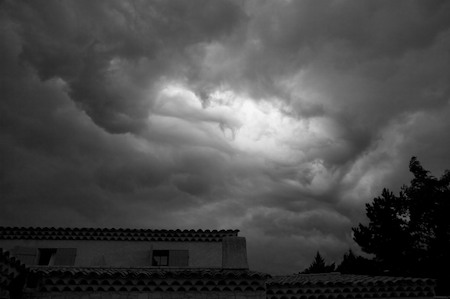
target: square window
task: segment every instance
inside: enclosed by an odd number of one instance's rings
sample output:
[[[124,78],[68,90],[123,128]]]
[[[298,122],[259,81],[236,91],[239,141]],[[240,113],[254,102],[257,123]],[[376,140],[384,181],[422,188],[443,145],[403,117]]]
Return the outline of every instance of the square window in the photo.
[[[153,251],[152,262],[152,266],[168,266],[169,264],[169,250],[155,250]]]
[[[76,248],[45,248],[23,247],[18,246],[13,249],[14,256],[20,260],[27,265],[55,266],[73,266],[75,263],[75,261],[77,250]]]

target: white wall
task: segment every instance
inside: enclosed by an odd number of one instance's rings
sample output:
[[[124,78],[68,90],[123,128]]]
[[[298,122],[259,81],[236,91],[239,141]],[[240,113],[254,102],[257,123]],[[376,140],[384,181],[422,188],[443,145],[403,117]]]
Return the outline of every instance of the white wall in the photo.
[[[222,268],[222,242],[158,242],[136,241],[103,241],[81,240],[0,240],[0,248],[12,252],[15,246],[39,248],[77,248],[77,254],[74,266],[82,266],[86,267],[91,266],[132,267],[142,267],[151,266],[151,250],[162,250],[179,249],[189,250],[189,267],[210,268]]]

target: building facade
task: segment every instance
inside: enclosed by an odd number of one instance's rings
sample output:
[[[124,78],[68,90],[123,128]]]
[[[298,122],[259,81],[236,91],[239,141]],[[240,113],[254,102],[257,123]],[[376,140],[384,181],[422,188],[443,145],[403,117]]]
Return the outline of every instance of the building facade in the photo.
[[[93,267],[103,266],[112,267],[141,267],[239,269],[248,269],[245,237],[238,237],[238,230],[155,230],[133,229],[53,228],[15,228],[1,227],[0,232],[0,247],[9,252],[28,266],[60,266]]]
[[[208,298],[223,299],[343,299],[366,298],[413,298],[422,299],[434,297],[434,281],[429,279],[405,278],[377,276],[330,274],[299,274],[272,277],[268,274],[248,270],[245,238],[238,236],[238,230],[158,230],[124,229],[62,228],[34,228],[0,227],[0,299],[188,299],[204,299]]]
[[[26,282],[22,287],[22,298],[71,299],[105,299],[204,298],[265,298],[265,284],[268,274],[249,271],[248,266],[245,238],[238,236],[238,230],[161,230],[127,229],[59,228],[34,228],[0,227],[0,247],[26,267]],[[9,294],[18,293],[14,291]]]

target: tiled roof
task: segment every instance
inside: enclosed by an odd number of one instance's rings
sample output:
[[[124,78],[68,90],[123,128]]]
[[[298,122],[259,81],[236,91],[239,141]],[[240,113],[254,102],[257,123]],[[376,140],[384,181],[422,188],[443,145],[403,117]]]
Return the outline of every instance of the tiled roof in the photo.
[[[18,260],[14,257],[10,256],[9,252],[0,249],[0,289],[6,289],[9,285],[11,281],[21,273],[26,270],[25,266]]]
[[[175,241],[198,242],[221,242],[223,237],[232,236],[238,236],[238,230],[172,230],[133,229],[113,228],[66,228],[44,227],[0,227],[0,239],[19,239],[42,240],[100,240],[123,241]]]
[[[30,270],[36,282],[36,288],[41,292],[91,291],[162,292],[198,292],[221,291],[246,292],[265,291],[265,283],[269,275],[262,273],[245,270],[201,269],[166,269],[144,268],[109,268],[89,267],[85,268],[77,267],[31,267]]]
[[[426,278],[393,277],[389,276],[372,276],[366,275],[344,274],[336,272],[330,273],[308,274],[297,274],[285,276],[276,276],[270,279],[268,283],[277,284],[286,284],[293,285],[291,284],[312,285],[342,285],[340,286],[346,285],[363,284],[367,285],[384,284],[392,285],[395,284],[415,283],[424,284],[434,284],[434,280]]]
[[[157,278],[180,277],[187,278],[194,277],[213,278],[217,277],[240,278],[256,278],[258,279],[271,277],[268,274],[254,271],[213,268],[143,268],[113,267],[74,267],[42,266],[30,266],[30,272],[47,277],[56,276],[73,276],[71,277],[87,276],[107,278]]]
[[[325,273],[323,274],[297,274],[286,276],[273,277],[267,281],[267,298],[276,299],[286,297],[304,299],[339,299],[352,298],[417,297],[434,297],[434,280],[422,278],[393,277],[344,274],[336,273]]]

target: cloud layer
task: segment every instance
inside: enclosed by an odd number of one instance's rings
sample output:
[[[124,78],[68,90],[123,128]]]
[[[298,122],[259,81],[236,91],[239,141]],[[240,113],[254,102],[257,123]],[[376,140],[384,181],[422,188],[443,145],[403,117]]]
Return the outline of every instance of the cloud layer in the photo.
[[[0,225],[37,226],[93,226],[155,228],[238,228],[247,239],[251,268],[272,273],[288,273],[304,270],[318,249],[330,261],[338,261],[349,247],[358,250],[351,237],[351,227],[364,220],[364,206],[386,186],[395,190],[410,179],[407,170],[408,160],[414,155],[437,176],[450,167],[450,84],[450,3],[443,1],[298,1],[4,1],[0,7],[0,40],[1,194]]]

